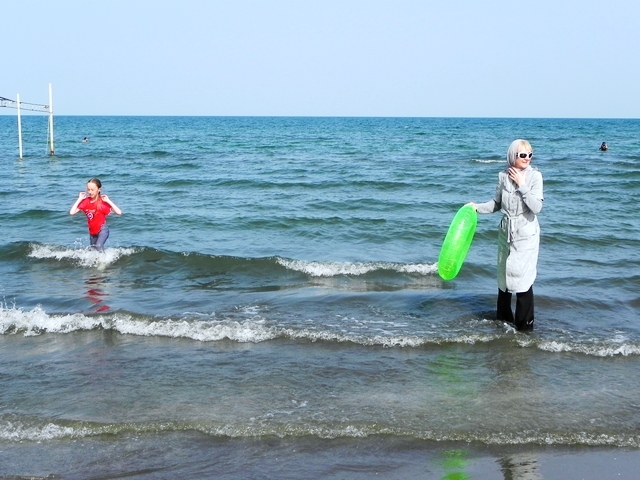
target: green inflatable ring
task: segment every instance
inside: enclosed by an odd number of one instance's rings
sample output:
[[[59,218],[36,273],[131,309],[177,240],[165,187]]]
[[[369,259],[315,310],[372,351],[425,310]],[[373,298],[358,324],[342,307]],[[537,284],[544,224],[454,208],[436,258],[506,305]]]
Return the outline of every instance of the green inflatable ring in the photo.
[[[456,277],[460,270],[469,250],[476,230],[478,214],[472,205],[465,205],[458,210],[451,223],[443,243],[438,260],[438,272],[441,278],[448,281]]]

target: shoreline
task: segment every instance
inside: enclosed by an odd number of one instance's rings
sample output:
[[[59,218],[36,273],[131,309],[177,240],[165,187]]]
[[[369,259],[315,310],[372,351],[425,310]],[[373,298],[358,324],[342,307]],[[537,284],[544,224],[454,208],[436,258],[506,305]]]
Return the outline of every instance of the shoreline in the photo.
[[[316,478],[343,479],[388,478],[392,479],[423,478],[446,480],[486,479],[523,480],[562,479],[600,480],[615,479],[637,479],[640,462],[640,449],[613,447],[513,445],[501,446],[482,445],[454,442],[437,442],[387,436],[360,438],[321,439],[314,437],[219,438],[192,431],[153,434],[115,439],[106,436],[82,438],[70,441],[11,443],[0,446],[5,460],[0,468],[0,478],[47,478],[51,476],[66,478],[93,476],[130,476],[134,478]]]

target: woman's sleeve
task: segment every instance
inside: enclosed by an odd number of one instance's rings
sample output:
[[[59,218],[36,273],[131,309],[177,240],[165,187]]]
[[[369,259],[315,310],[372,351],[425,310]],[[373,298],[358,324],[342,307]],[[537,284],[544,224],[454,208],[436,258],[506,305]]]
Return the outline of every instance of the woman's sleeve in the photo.
[[[500,176],[498,178],[498,183],[496,187],[494,199],[490,201],[484,203],[476,204],[476,209],[478,213],[484,214],[493,213],[501,209],[501,199],[502,191],[501,187]]]
[[[518,188],[518,192],[520,192],[523,201],[532,212],[537,215],[541,211],[543,202],[543,179],[541,173],[537,171],[535,171],[530,185],[525,184]]]

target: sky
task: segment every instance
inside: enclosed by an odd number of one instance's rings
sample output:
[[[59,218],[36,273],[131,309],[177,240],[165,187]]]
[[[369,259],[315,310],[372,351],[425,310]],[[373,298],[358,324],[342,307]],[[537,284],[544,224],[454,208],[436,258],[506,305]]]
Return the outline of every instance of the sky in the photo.
[[[482,117],[603,118],[640,118],[640,3],[636,0],[186,0],[174,1],[152,0],[0,0],[1,28],[0,96],[32,103],[48,104],[48,85],[52,83],[54,115],[321,116]],[[0,108],[0,115],[16,115],[15,109]]]

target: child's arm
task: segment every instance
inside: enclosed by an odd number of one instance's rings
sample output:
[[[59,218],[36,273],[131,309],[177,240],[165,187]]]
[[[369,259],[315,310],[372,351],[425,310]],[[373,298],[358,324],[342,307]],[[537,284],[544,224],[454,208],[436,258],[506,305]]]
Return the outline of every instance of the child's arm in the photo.
[[[102,195],[101,197],[104,202],[110,205],[113,210],[117,215],[121,215],[122,213],[121,209],[112,201],[111,201],[107,195]]]
[[[78,198],[69,211],[70,215],[74,215],[79,212],[78,206],[82,200],[86,197],[86,192],[80,192]]]

